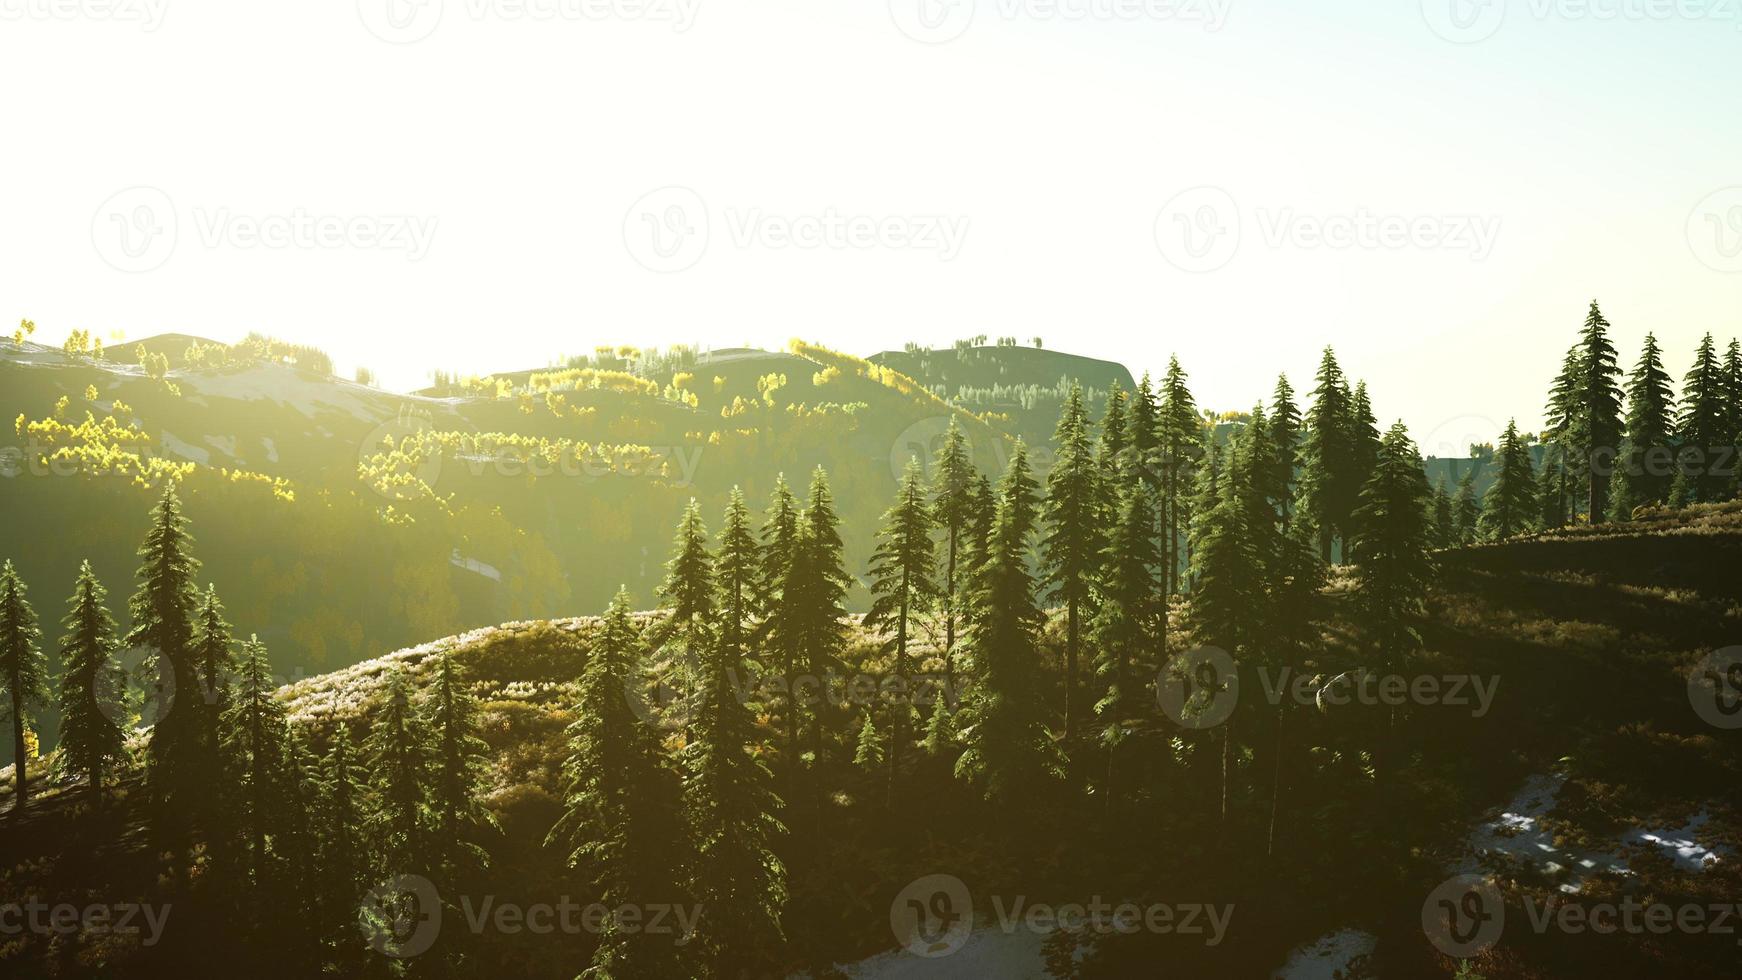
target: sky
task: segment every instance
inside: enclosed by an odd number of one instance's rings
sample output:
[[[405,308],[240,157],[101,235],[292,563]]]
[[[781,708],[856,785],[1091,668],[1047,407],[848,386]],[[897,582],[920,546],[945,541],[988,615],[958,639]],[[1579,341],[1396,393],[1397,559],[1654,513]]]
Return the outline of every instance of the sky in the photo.
[[[1,0],[0,322],[30,316],[50,342],[79,327],[113,339],[177,330],[230,341],[253,329],[327,349],[342,368],[366,364],[392,389],[420,387],[433,369],[479,374],[535,366],[603,344],[781,347],[795,335],[853,353],[1005,334],[1159,373],[1177,354],[1205,407],[1247,409],[1285,372],[1304,390],[1324,345],[1333,345],[1350,376],[1369,380],[1380,421],[1405,420],[1428,453],[1491,437],[1511,416],[1536,429],[1548,383],[1595,297],[1612,323],[1624,365],[1653,330],[1679,378],[1701,334],[1742,335],[1742,0],[853,0],[330,0],[299,5],[200,0]]]

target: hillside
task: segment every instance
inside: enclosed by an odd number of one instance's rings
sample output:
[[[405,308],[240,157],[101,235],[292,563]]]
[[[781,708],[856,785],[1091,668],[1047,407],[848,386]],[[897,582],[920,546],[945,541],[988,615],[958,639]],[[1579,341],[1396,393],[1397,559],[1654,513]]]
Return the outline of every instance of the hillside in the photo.
[[[1736,947],[1722,936],[1692,934],[1592,936],[1532,933],[1523,906],[1579,884],[1581,900],[1725,901],[1742,883],[1742,744],[1736,732],[1711,727],[1690,704],[1689,681],[1703,657],[1733,641],[1742,611],[1742,584],[1732,572],[1742,548],[1742,503],[1657,514],[1631,530],[1581,529],[1441,554],[1443,575],[1406,676],[1488,678],[1492,700],[1411,704],[1395,711],[1361,704],[1289,710],[1279,763],[1286,775],[1274,852],[1227,850],[1216,841],[1262,834],[1268,759],[1235,759],[1232,819],[1216,809],[1221,731],[1179,729],[1151,707],[1137,720],[1123,767],[1143,790],[1108,817],[1096,797],[1101,753],[1089,740],[1069,744],[1078,796],[1035,826],[1001,817],[949,775],[948,759],[908,759],[901,793],[927,800],[927,830],[883,810],[877,778],[853,767],[850,709],[809,776],[827,788],[815,801],[790,801],[783,857],[794,878],[783,961],[793,969],[876,957],[870,973],[902,963],[903,977],[925,963],[891,953],[888,906],[905,881],[942,870],[962,878],[979,898],[1017,893],[1054,899],[1190,897],[1233,902],[1232,942],[1210,947],[1171,936],[1109,937],[1082,947],[1076,976],[1128,976],[1160,961],[1187,975],[1265,975],[1318,936],[1364,935],[1373,977],[1446,975],[1452,965],[1423,939],[1422,898],[1453,869],[1499,869],[1509,902],[1506,938],[1476,964],[1489,980],[1567,975],[1733,976]],[[585,617],[515,623],[450,637],[287,685],[278,694],[304,736],[323,747],[340,723],[365,732],[391,669],[419,676],[440,650],[462,662],[483,702],[482,727],[493,755],[488,802],[502,824],[486,889],[498,895],[557,896],[575,885],[541,841],[559,809],[562,736],[597,620]],[[129,824],[136,816],[79,814],[77,794],[48,791],[0,855],[15,889],[37,889],[90,876],[79,833]],[[550,976],[586,952],[586,938],[488,935],[463,948],[499,976]],[[1335,577],[1322,597],[1322,634],[1313,654],[1287,666],[1320,679],[1373,663],[1369,645],[1344,620],[1345,582]],[[152,893],[154,864],[126,834],[104,862],[129,871],[138,893]],[[881,677],[889,668],[876,640],[856,627],[841,670]],[[119,976],[149,975],[150,963],[198,952],[170,942],[158,950],[133,950]],[[674,747],[685,740],[675,702],[657,700],[646,716]],[[788,773],[778,718],[763,714],[771,766]],[[1048,674],[1057,685],[1060,623],[1048,629]],[[74,826],[45,854],[35,827]],[[1242,700],[1233,726],[1266,725]],[[1133,843],[1116,855],[1092,843],[1105,835]],[[935,647],[923,644],[921,672],[940,670]],[[1177,621],[1168,648],[1185,650],[1191,637]],[[1396,767],[1395,784],[1374,781],[1379,762]],[[1689,827],[1665,846],[1647,831]],[[1242,691],[1263,691],[1263,678],[1243,675]],[[653,655],[667,678],[680,660]],[[1572,857],[1608,854],[1593,870]]]

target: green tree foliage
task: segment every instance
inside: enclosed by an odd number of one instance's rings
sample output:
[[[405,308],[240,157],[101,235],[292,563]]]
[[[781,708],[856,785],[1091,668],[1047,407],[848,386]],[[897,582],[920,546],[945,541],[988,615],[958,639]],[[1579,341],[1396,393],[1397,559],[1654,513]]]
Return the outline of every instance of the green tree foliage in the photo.
[[[954,683],[954,658],[959,612],[961,605],[968,536],[975,511],[973,493],[976,475],[965,439],[952,416],[934,461],[931,494],[934,520],[943,537],[941,593],[945,631],[944,660],[946,681]]]
[[[319,876],[314,891],[317,901],[316,923],[320,941],[342,973],[361,974],[366,950],[359,934],[357,909],[369,875],[369,847],[364,835],[369,788],[347,723],[337,723],[328,752],[321,764],[319,792],[316,805],[319,830],[317,848]]]
[[[1610,520],[1629,521],[1633,509],[1639,505],[1667,500],[1671,478],[1673,407],[1674,400],[1669,377],[1663,367],[1660,350],[1654,336],[1648,333],[1638,362],[1629,376],[1625,392],[1627,400],[1623,448],[1615,463],[1611,484]]]
[[[28,751],[26,729],[33,712],[48,701],[48,665],[40,646],[40,629],[36,615],[27,598],[27,588],[8,559],[0,569],[0,685],[4,686],[12,727],[14,768],[15,816],[21,815],[28,801]]]
[[[1064,606],[1066,621],[1066,667],[1064,724],[1067,739],[1073,733],[1082,627],[1094,594],[1094,582],[1102,551],[1103,516],[1100,506],[1103,497],[1080,386],[1073,386],[1054,433],[1056,460],[1048,475],[1044,513],[1045,529],[1042,544],[1042,576],[1050,598]]]
[[[1514,419],[1504,431],[1496,454],[1498,466],[1493,484],[1485,496],[1483,512],[1479,519],[1479,531],[1485,540],[1502,540],[1529,529],[1536,519],[1539,506],[1530,451],[1521,438]]]
[[[1162,578],[1161,591],[1165,597],[1179,593],[1181,570],[1184,566],[1183,547],[1191,518],[1191,494],[1196,470],[1203,456],[1204,427],[1192,394],[1187,384],[1187,376],[1175,357],[1170,356],[1169,366],[1162,384],[1158,443],[1159,459],[1160,549],[1157,555]],[[1115,518],[1116,511],[1108,516],[1109,523]],[[1165,602],[1158,613],[1165,616]]]
[[[227,796],[232,822],[229,829],[241,846],[243,883],[256,901],[255,914],[265,913],[263,890],[273,883],[273,870],[268,864],[281,856],[269,851],[273,831],[285,812],[281,809],[283,789],[281,781],[284,762],[285,708],[272,694],[276,686],[270,673],[266,647],[253,635],[241,647],[234,696],[222,720],[226,755],[233,766],[237,784]]]
[[[782,474],[777,474],[761,535],[761,556],[757,579],[757,612],[768,613],[776,606],[780,587],[784,583],[798,535],[798,509],[796,500]]]
[[[1453,548],[1459,544],[1453,498],[1443,478],[1435,487],[1430,507],[1430,522],[1433,528],[1433,540],[1436,548]]]
[[[489,783],[489,746],[479,735],[478,704],[451,654],[444,650],[436,655],[432,686],[424,705],[423,720],[432,742],[433,754],[430,787],[431,820],[429,855],[445,880],[453,881],[459,872],[489,865],[487,851],[477,842],[483,831],[496,828],[496,820],[481,799]]]
[[[1459,488],[1453,504],[1455,543],[1460,546],[1467,546],[1475,542],[1478,533],[1482,506],[1481,498],[1475,487],[1476,468],[1474,464],[1459,481]]]
[[[1142,688],[1135,669],[1153,648],[1154,632],[1158,624],[1157,601],[1153,587],[1155,566],[1160,561],[1150,523],[1146,495],[1133,479],[1124,485],[1118,515],[1103,548],[1101,598],[1092,626],[1092,637],[1096,653],[1095,686],[1099,695],[1093,710],[1104,726],[1118,726],[1133,715],[1140,703]]]
[[[899,488],[896,502],[885,514],[870,565],[872,604],[863,621],[864,627],[888,636],[883,652],[894,654],[893,674],[908,681],[909,690],[913,689],[909,656],[910,619],[936,599],[934,543],[931,536],[933,525],[919,460],[910,459]],[[891,802],[913,708],[904,698],[892,706],[888,761],[888,795]],[[866,723],[876,734],[871,715],[867,713]]]
[[[720,546],[714,569],[717,606],[719,610],[719,639],[736,655],[742,655],[750,635],[760,582],[760,552],[757,540],[751,529],[748,508],[742,491],[736,485],[731,490],[720,536]]]
[[[962,729],[968,736],[966,752],[957,760],[956,773],[978,785],[989,799],[1007,802],[1026,798],[1059,772],[1057,750],[1045,725],[1038,642],[1043,616],[1034,599],[1034,583],[1028,569],[1029,541],[1037,523],[1037,485],[1030,472],[1026,447],[1018,440],[999,488],[987,556],[976,577],[975,616],[969,640],[970,684],[962,708]]]
[[[783,805],[772,789],[772,777],[759,757],[760,741],[751,707],[741,701],[732,676],[745,668],[722,643],[706,651],[702,694],[694,719],[695,739],[684,747],[682,758],[685,770],[684,803],[695,850],[687,890],[701,911],[697,937],[698,976],[723,980],[768,975],[772,970],[763,953],[781,937],[780,919],[787,897],[785,867],[772,849],[785,830],[777,816]]]
[[[1328,563],[1333,555],[1333,540],[1348,533],[1351,518],[1364,475],[1360,471],[1352,425],[1353,397],[1332,349],[1326,347],[1317,373],[1312,405],[1305,415],[1301,455],[1302,472],[1300,490],[1302,512],[1318,531],[1322,556]]]
[[[1271,439],[1274,449],[1274,471],[1270,483],[1281,491],[1278,502],[1283,523],[1291,523],[1295,507],[1295,476],[1299,461],[1299,444],[1304,420],[1295,399],[1294,391],[1285,374],[1279,376],[1274,389],[1270,412]]]
[[[148,783],[162,835],[173,838],[184,832],[190,821],[197,821],[210,798],[205,781],[215,764],[205,740],[197,667],[192,654],[197,593],[193,581],[200,563],[191,554],[192,541],[173,479],[167,481],[158,505],[152,510],[150,531],[138,553],[141,562],[137,574],[138,586],[129,603],[132,627],[124,641],[128,646],[150,650],[148,665],[156,709],[148,756]]]
[[[106,606],[107,592],[92,571],[89,561],[83,561],[62,623],[66,631],[59,642],[64,669],[59,686],[60,725],[59,730],[60,763],[66,770],[83,776],[94,791],[102,790],[104,772],[119,768],[126,761],[125,736],[119,721],[124,717],[125,674],[112,659],[117,645],[115,624]],[[5,603],[5,586],[0,583],[0,604]],[[0,621],[0,636],[4,636],[4,624]]]
[[[640,671],[641,639],[633,622],[627,590],[620,589],[607,612],[581,677],[579,697],[566,733],[569,753],[562,768],[566,786],[563,813],[545,840],[565,853],[569,867],[583,869],[594,892],[607,907],[682,902],[681,875],[685,851],[680,775],[662,751],[655,728],[639,724],[625,696]],[[625,930],[613,919],[601,937],[591,963],[599,977],[652,980],[680,974],[679,949],[671,936]]]
[[[1402,423],[1397,423],[1383,437],[1376,469],[1362,490],[1357,525],[1361,532],[1351,541],[1351,554],[1358,578],[1356,596],[1365,624],[1372,630],[1387,670],[1394,669],[1400,652],[1417,638],[1412,622],[1423,613],[1423,604],[1434,574],[1430,537],[1424,506],[1429,493],[1421,458]]]
[[[396,669],[390,673],[364,750],[373,779],[369,829],[374,848],[389,876],[433,871],[427,846],[432,819],[430,796],[433,755],[426,729],[413,704],[408,682],[402,670]]]
[[[802,670],[811,678],[822,678],[837,664],[846,641],[845,600],[849,579],[844,568],[839,526],[825,472],[819,466],[813,473],[807,504],[801,516],[792,560],[781,589],[781,597],[770,623],[771,643],[789,659],[782,667],[788,679],[788,735],[795,745],[802,711],[792,681],[795,670]],[[821,753],[825,703],[819,700],[811,706],[811,751]]]
[[[1730,474],[1721,471],[1736,433],[1729,432],[1724,371],[1716,353],[1712,337],[1708,332],[1697,349],[1695,361],[1683,382],[1681,411],[1677,426],[1678,454],[1678,477],[1684,486],[1683,503],[1719,501],[1728,497],[1731,483]]]
[[[1572,428],[1586,476],[1586,511],[1593,524],[1606,514],[1608,484],[1607,463],[1612,463],[1620,444],[1622,395],[1618,381],[1620,374],[1616,351],[1608,336],[1609,324],[1593,299],[1588,312],[1577,349],[1577,391],[1578,417]]]

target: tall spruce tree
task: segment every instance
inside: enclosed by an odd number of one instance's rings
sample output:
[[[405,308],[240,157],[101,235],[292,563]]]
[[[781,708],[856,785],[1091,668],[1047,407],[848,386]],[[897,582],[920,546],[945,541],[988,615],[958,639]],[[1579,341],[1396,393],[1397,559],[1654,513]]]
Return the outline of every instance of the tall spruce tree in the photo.
[[[782,473],[777,475],[774,489],[771,495],[766,518],[761,530],[761,556],[757,579],[758,585],[756,610],[765,614],[773,608],[791,562],[798,531],[798,509],[796,501]]]
[[[1115,381],[1110,384],[1107,396],[1107,405],[1101,423],[1101,432],[1097,445],[1097,461],[1100,471],[1105,475],[1103,503],[1109,516],[1117,512],[1122,480],[1114,478],[1114,474],[1126,465],[1125,449],[1129,444],[1127,412],[1128,397],[1119,383]]]
[[[285,708],[273,695],[276,686],[270,672],[266,648],[254,635],[242,644],[233,699],[222,721],[228,757],[233,761],[238,785],[226,794],[235,824],[231,827],[241,847],[244,863],[244,884],[255,902],[254,914],[265,915],[264,890],[272,881],[274,856],[268,851],[270,831],[282,814],[282,769],[284,761]]]
[[[700,682],[694,671],[704,635],[710,628],[714,614],[713,560],[708,548],[708,534],[697,500],[691,498],[680,520],[673,545],[673,555],[666,565],[666,576],[658,591],[669,617],[655,634],[656,647],[662,646],[666,639],[675,637],[683,643],[684,656],[680,659],[667,659],[654,665],[655,670],[676,679],[686,703],[693,701]]]
[[[989,799],[1006,802],[1027,798],[1060,771],[1057,751],[1045,724],[1037,637],[1045,617],[1034,601],[1034,583],[1028,569],[1030,539],[1037,524],[1037,485],[1029,469],[1026,446],[1018,439],[999,489],[986,560],[976,574],[975,616],[969,642],[971,681],[962,710],[968,748],[957,761],[956,772],[978,785]]]
[[[1064,725],[1067,739],[1074,733],[1082,627],[1093,595],[1097,568],[1101,558],[1103,518],[1100,506],[1103,497],[1080,386],[1073,385],[1054,432],[1055,462],[1048,475],[1044,511],[1045,529],[1042,544],[1044,582],[1052,599],[1063,604],[1066,616],[1066,671]]]
[[[1545,512],[1551,509],[1561,517],[1552,526],[1559,526],[1570,521],[1581,506],[1574,498],[1574,489],[1583,479],[1589,457],[1584,448],[1587,440],[1584,433],[1581,355],[1581,348],[1575,344],[1564,356],[1561,369],[1551,385],[1549,398],[1545,408],[1545,425],[1543,440],[1558,463],[1555,490],[1559,497],[1558,504],[1552,507],[1545,501]]]
[[[1531,452],[1519,434],[1515,420],[1510,420],[1496,452],[1497,466],[1494,482],[1485,496],[1483,511],[1479,519],[1479,529],[1482,537],[1488,540],[1502,540],[1529,529],[1537,517],[1538,503]]]
[[[1610,519],[1617,522],[1629,520],[1635,506],[1667,500],[1672,473],[1670,444],[1674,401],[1669,378],[1662,365],[1661,354],[1654,336],[1648,333],[1638,362],[1629,376],[1625,392],[1627,400],[1623,448],[1615,462],[1611,484]]]
[[[742,656],[750,637],[753,616],[757,607],[760,553],[757,540],[750,527],[750,518],[744,495],[735,485],[730,493],[719,540],[719,550],[714,566],[720,642],[727,645],[735,656]]]
[[[221,717],[227,705],[229,676],[235,665],[231,625],[224,618],[224,609],[216,594],[214,585],[208,584],[207,590],[198,597],[190,652],[199,681],[198,701],[201,712],[201,736],[209,750],[202,747],[202,757],[215,758],[220,751],[222,738]]]
[[[417,714],[403,667],[391,669],[364,749],[373,780],[369,827],[374,849],[388,875],[414,874],[432,871],[427,845],[432,814],[430,800],[433,753],[422,719]]]
[[[466,684],[463,671],[448,650],[436,654],[431,685],[422,717],[432,743],[430,855],[445,880],[452,882],[460,873],[488,866],[488,853],[478,840],[485,831],[498,828],[496,818],[481,800],[489,782],[490,748],[480,736],[477,699]]]
[[[1730,484],[1728,474],[1719,472],[1728,455],[1735,433],[1727,432],[1728,418],[1724,373],[1716,353],[1712,336],[1708,333],[1703,338],[1697,350],[1694,363],[1684,379],[1677,431],[1678,451],[1678,475],[1685,487],[1684,502],[1710,502],[1726,499]]]
[[[14,818],[21,818],[28,800],[29,748],[26,731],[33,712],[46,704],[49,694],[47,661],[40,648],[40,630],[37,617],[27,598],[27,588],[8,559],[0,569],[0,686],[4,687],[12,725],[15,797]]]
[[[566,729],[568,755],[562,767],[566,788],[563,813],[547,835],[546,845],[561,848],[571,868],[584,869],[597,900],[609,908],[682,903],[681,875],[686,839],[682,816],[680,775],[666,756],[654,728],[639,724],[623,694],[639,672],[641,640],[631,616],[628,592],[620,587],[606,613],[581,676],[573,722]],[[615,980],[657,980],[682,973],[674,936],[623,928],[622,922],[610,921],[592,957],[592,973]]]
[[[1274,447],[1274,472],[1271,483],[1281,492],[1278,502],[1281,519],[1285,525],[1291,524],[1295,506],[1295,475],[1299,462],[1299,445],[1303,420],[1300,410],[1294,399],[1294,391],[1285,375],[1279,375],[1273,394],[1270,412],[1271,440]]]
[[[1607,515],[1608,469],[1619,449],[1621,434],[1620,414],[1622,395],[1618,381],[1620,374],[1616,351],[1608,336],[1609,325],[1594,299],[1590,306],[1579,341],[1578,364],[1579,422],[1572,428],[1580,437],[1586,484],[1586,506],[1590,522],[1596,523]]]
[[[1742,442],[1742,341],[1732,338],[1727,347],[1723,368],[1726,415],[1725,431],[1728,435],[1730,456],[1726,467],[1729,472],[1721,475],[1727,478],[1728,488],[1732,496],[1742,489]]]
[[[1302,512],[1318,531],[1322,558],[1328,563],[1333,557],[1333,541],[1347,533],[1362,478],[1351,423],[1353,397],[1332,349],[1326,347],[1318,370],[1311,408],[1306,412],[1301,450],[1302,471],[1300,489]]]
[[[1436,548],[1444,549],[1457,546],[1458,538],[1453,499],[1443,477],[1435,487],[1431,508],[1430,518],[1434,531],[1434,543]]]
[[[1477,492],[1475,485],[1477,466],[1473,464],[1459,481],[1459,489],[1453,505],[1456,536],[1456,543],[1460,546],[1467,546],[1475,542],[1477,536],[1482,508],[1481,496]]]
[[[210,801],[206,780],[215,765],[205,738],[197,671],[192,652],[197,595],[193,581],[200,563],[191,555],[192,539],[182,512],[175,479],[169,479],[152,513],[150,530],[139,552],[138,587],[128,603],[132,624],[124,644],[149,651],[147,664],[155,705],[155,719],[149,744],[147,778],[160,836],[177,838],[205,815]]]
[[[765,954],[781,940],[780,918],[787,899],[786,870],[773,848],[786,831],[777,816],[783,805],[773,791],[771,775],[760,758],[760,740],[752,707],[741,701],[732,677],[744,667],[722,643],[708,649],[703,664],[704,684],[694,723],[695,739],[686,745],[681,758],[686,772],[683,799],[694,850],[686,891],[701,911],[696,943],[697,975],[714,980],[731,980],[769,975],[775,970]]]
[[[1142,696],[1135,669],[1152,646],[1154,630],[1160,625],[1153,583],[1155,566],[1160,559],[1150,525],[1146,495],[1135,480],[1127,480],[1122,489],[1120,511],[1103,547],[1101,597],[1092,627],[1093,648],[1097,651],[1095,674],[1098,696],[1094,714],[1107,726],[1119,725],[1134,714]]]
[[[1175,357],[1170,356],[1169,366],[1162,385],[1159,420],[1160,536],[1159,564],[1163,597],[1169,597],[1179,592],[1185,535],[1190,526],[1191,496],[1197,468],[1203,456],[1204,426],[1194,399],[1187,385],[1187,376]],[[1158,613],[1166,617],[1165,600]],[[1108,515],[1109,523],[1117,517],[1117,513]],[[1161,638],[1165,644],[1165,629]]]
[[[1430,554],[1431,542],[1424,505],[1429,493],[1421,458],[1402,423],[1396,423],[1384,437],[1375,471],[1362,490],[1357,525],[1361,532],[1351,541],[1351,556],[1357,572],[1357,607],[1374,635],[1388,672],[1395,672],[1401,652],[1418,640],[1412,622],[1423,613],[1425,598],[1434,575],[1434,564]]]
[[[1381,436],[1371,403],[1368,387],[1364,380],[1357,383],[1350,404],[1350,432],[1353,441],[1356,479],[1362,483],[1369,477],[1376,465],[1380,449]]]
[[[893,674],[912,688],[909,642],[910,619],[936,599],[934,542],[931,537],[932,515],[927,505],[922,469],[918,460],[910,460],[904,473],[895,504],[886,512],[870,567],[872,604],[863,621],[864,628],[888,636],[882,651],[893,654]],[[888,769],[887,803],[893,805],[895,784],[904,747],[909,737],[914,706],[903,698],[891,707],[891,732],[887,751]],[[869,712],[866,724],[873,724]]]
[[[954,661],[959,611],[962,601],[967,539],[973,514],[973,488],[976,474],[965,439],[952,416],[933,466],[932,503],[933,517],[943,539],[941,592],[945,636],[943,653],[946,683],[954,686]]]
[[[360,757],[353,743],[349,723],[337,721],[328,753],[322,761],[317,813],[320,830],[317,849],[318,856],[317,915],[320,940],[342,975],[361,975],[366,948],[358,935],[358,904],[368,881],[369,847],[364,835],[368,788]]]
[[[87,561],[82,561],[63,625],[66,631],[59,642],[64,670],[59,683],[59,751],[61,766],[84,777],[94,792],[102,791],[104,771],[120,767],[126,761],[125,736],[119,721],[124,717],[125,674],[112,658],[117,645],[115,625],[106,606],[107,593]]]

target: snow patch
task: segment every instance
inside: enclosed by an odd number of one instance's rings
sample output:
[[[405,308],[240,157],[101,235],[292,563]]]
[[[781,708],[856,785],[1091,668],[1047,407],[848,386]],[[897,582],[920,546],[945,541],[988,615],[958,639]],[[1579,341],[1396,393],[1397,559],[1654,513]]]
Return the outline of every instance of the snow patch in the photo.
[[[1679,829],[1634,828],[1624,832],[1613,851],[1587,851],[1556,845],[1553,833],[1543,826],[1543,818],[1553,810],[1566,777],[1556,774],[1539,774],[1529,777],[1509,804],[1494,818],[1479,824],[1470,834],[1466,859],[1456,870],[1460,873],[1483,873],[1485,857],[1499,856],[1541,868],[1547,875],[1560,878],[1559,891],[1577,895],[1588,878],[1601,873],[1632,874],[1621,851],[1624,846],[1654,846],[1667,853],[1680,869],[1701,872],[1717,861],[1726,848],[1703,845],[1697,839],[1699,829],[1709,820],[1709,812],[1702,810]]]
[[[1359,929],[1342,929],[1296,948],[1280,970],[1272,974],[1272,980],[1334,980],[1339,971],[1347,972],[1356,959],[1373,955],[1377,945],[1377,937]]]
[[[233,436],[223,436],[205,435],[204,441],[218,451],[233,460],[237,458],[237,439]]]
[[[184,458],[202,465],[209,465],[210,451],[184,441],[168,431],[163,431],[160,436],[160,442],[166,450]]]
[[[1043,935],[1026,929],[1010,933],[994,928],[979,928],[970,933],[963,946],[951,954],[934,958],[923,958],[902,949],[886,952],[844,967],[845,974],[854,980],[948,980],[967,977],[990,977],[1002,980],[1052,980],[1044,964]]]
[[[274,440],[270,437],[262,437],[262,441],[268,462],[275,463],[279,462],[279,455]]]

